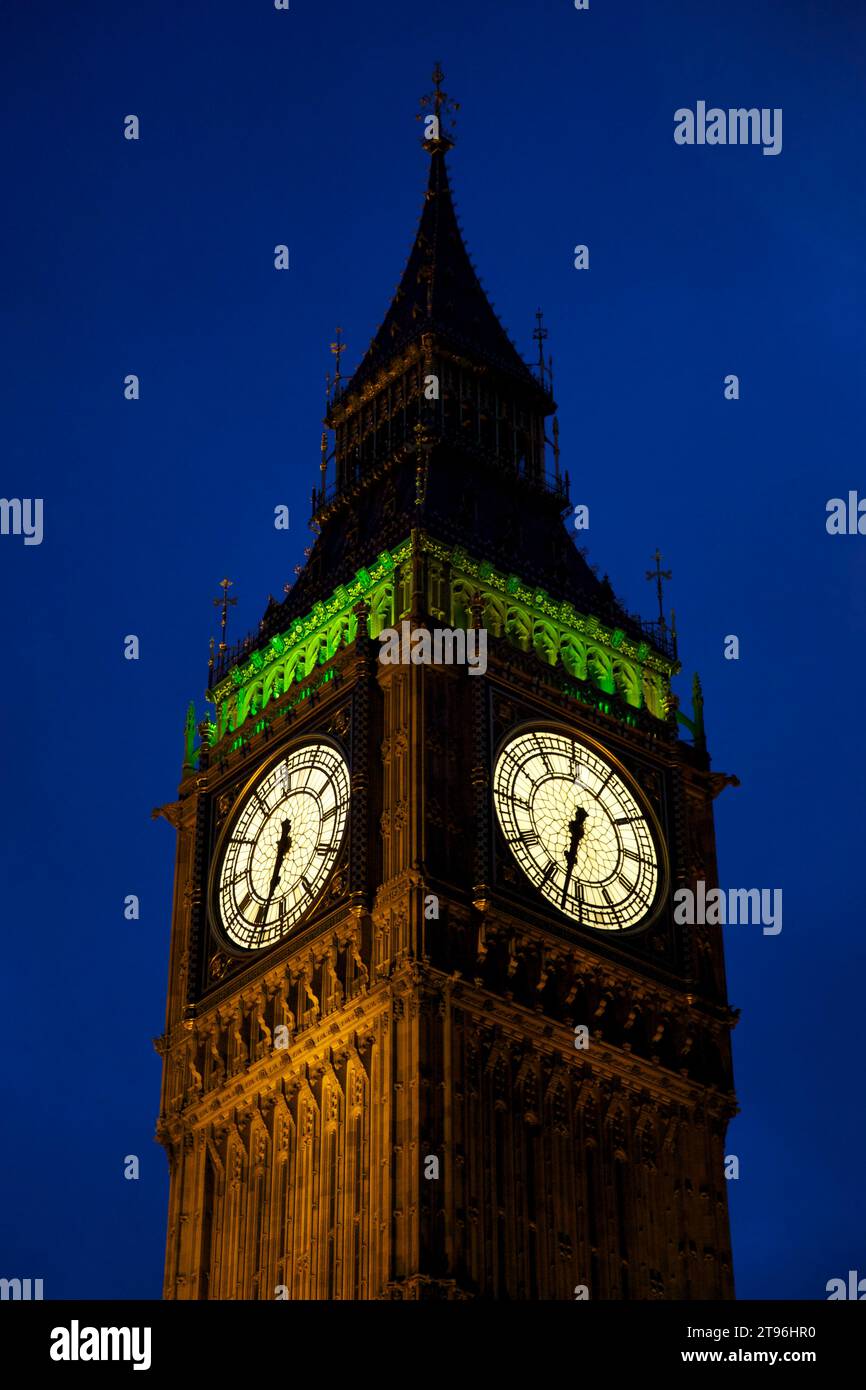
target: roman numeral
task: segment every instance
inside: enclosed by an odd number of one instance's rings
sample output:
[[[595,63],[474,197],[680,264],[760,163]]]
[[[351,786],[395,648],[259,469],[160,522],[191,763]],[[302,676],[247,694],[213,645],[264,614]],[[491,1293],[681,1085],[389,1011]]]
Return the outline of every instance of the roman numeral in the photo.
[[[542,759],[545,769],[548,773],[552,772],[552,767],[544,747],[540,742],[536,740],[533,745],[537,751],[537,755]]]

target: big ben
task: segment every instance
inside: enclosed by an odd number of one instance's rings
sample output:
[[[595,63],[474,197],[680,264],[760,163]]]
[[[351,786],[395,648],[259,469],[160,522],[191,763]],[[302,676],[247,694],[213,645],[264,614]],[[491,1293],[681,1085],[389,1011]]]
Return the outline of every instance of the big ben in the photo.
[[[718,932],[674,920],[674,890],[717,881],[712,801],[727,779],[710,770],[699,691],[687,718],[670,690],[680,664],[670,625],[629,615],[574,543],[569,473],[560,454],[552,377],[541,350],[537,370],[522,359],[485,296],[465,246],[449,189],[447,104],[438,67],[422,142],[430,170],[417,233],[394,298],[357,371],[333,382],[312,509],[315,544],[284,602],[270,601],[255,635],[231,648],[223,644],[209,674],[210,716],[197,727],[190,715],[179,799],[165,810],[178,834],[159,1134],[171,1173],[164,1297],[172,1299],[708,1299],[733,1297],[724,1161],[726,1124],[735,1111],[724,965]],[[385,636],[396,631],[484,635],[484,667],[457,661],[381,660]]]

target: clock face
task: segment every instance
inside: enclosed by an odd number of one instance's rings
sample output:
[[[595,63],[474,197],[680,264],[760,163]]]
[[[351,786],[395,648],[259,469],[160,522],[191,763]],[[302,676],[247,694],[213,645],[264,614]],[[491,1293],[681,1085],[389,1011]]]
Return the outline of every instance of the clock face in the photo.
[[[223,838],[218,852],[214,902],[215,913],[222,931],[235,946],[254,951],[274,944],[296,925],[320,896],[338,853],[346,831],[349,800],[349,772],[344,758],[329,744],[313,741],[290,751],[249,790]]]
[[[628,930],[651,916],[658,901],[661,876],[659,857],[649,818],[621,774],[594,749],[567,733],[542,729],[518,734],[503,747],[494,771],[494,800],[501,830],[518,865],[547,901],[582,926],[603,930]]]

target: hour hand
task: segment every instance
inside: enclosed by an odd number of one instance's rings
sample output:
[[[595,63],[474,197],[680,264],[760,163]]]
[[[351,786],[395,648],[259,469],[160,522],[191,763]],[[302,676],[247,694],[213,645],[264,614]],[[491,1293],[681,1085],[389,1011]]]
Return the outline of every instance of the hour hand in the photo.
[[[279,882],[283,864],[286,854],[291,848],[292,843],[291,836],[291,821],[287,819],[282,822],[281,834],[278,844],[274,867],[269,886],[268,895],[264,907],[264,915],[266,916],[269,909],[271,900]]]
[[[570,839],[569,847],[566,856],[566,874],[561,899],[561,908],[565,907],[569,887],[575,864],[578,845],[583,835],[584,824],[588,813],[582,808],[578,806],[575,811],[575,815],[569,823]]]

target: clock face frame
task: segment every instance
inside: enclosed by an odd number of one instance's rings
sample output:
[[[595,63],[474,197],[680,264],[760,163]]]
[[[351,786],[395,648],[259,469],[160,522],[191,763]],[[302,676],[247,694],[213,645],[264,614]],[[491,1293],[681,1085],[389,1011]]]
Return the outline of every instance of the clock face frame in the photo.
[[[294,742],[252,776],[243,789],[217,841],[210,875],[209,898],[212,923],[229,950],[236,954],[249,954],[274,945],[294,930],[319,900],[334,867],[347,832],[350,792],[350,772],[343,753],[332,742],[316,737]]]
[[[501,743],[494,760],[493,797],[498,824],[517,865],[545,900],[578,925],[600,932],[633,933],[649,928],[663,907],[669,876],[667,853],[658,820],[632,778],[618,760],[593,739],[558,725],[531,723],[511,731]]]

